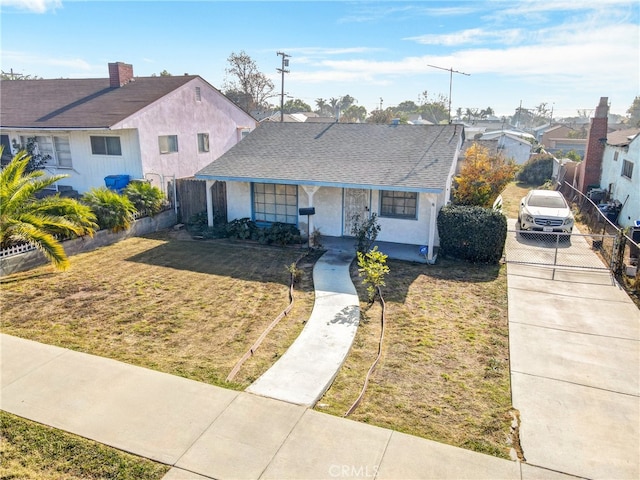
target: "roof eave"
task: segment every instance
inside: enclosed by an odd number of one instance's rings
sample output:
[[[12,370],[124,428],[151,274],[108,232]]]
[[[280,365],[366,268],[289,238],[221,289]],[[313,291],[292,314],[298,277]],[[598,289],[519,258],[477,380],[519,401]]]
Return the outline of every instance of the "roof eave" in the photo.
[[[252,183],[252,182],[274,184],[303,185],[339,188],[353,188],[392,191],[421,192],[419,193],[433,193],[438,194],[443,192],[445,188],[400,186],[394,185],[382,185],[354,183],[328,182],[305,180],[280,179],[268,178],[243,177],[197,174],[196,173],[195,178],[200,180],[217,181],[226,181]]]

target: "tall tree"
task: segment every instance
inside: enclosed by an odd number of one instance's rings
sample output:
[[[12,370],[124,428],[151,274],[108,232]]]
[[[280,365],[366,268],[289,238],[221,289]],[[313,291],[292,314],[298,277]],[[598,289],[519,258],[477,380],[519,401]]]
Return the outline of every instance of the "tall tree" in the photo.
[[[456,183],[454,194],[455,203],[462,205],[469,205],[485,207],[490,207],[503,189],[514,177],[517,167],[513,161],[507,160],[501,155],[492,156],[486,147],[475,143],[465,151],[465,158],[459,175],[455,177]]]
[[[316,106],[317,108],[315,112],[322,116],[325,115],[330,115],[329,112],[329,106],[326,100],[327,99],[319,98],[315,100]]]
[[[435,97],[429,95],[427,91],[424,91],[419,97],[420,105],[418,111],[421,114],[422,118],[436,124],[448,121],[449,114],[448,113],[448,102],[447,98],[441,94]]]
[[[61,244],[56,235],[67,236],[77,236],[92,235],[97,227],[94,214],[89,207],[73,199],[58,196],[37,198],[36,194],[68,175],[57,175],[46,177],[42,170],[25,172],[30,159],[25,151],[20,151],[0,173],[0,204],[3,208],[0,212],[0,247],[4,248],[21,243],[33,243],[58,270],[65,270],[69,265],[69,261]]]
[[[636,127],[640,127],[640,96],[636,96],[633,101],[632,104],[626,112],[628,116],[628,121],[629,125]]]
[[[392,108],[388,108],[384,110],[378,109],[371,111],[369,115],[366,120],[367,123],[380,124],[388,124],[392,121],[395,116],[394,112]]]
[[[223,87],[225,95],[244,109],[249,112],[256,109],[266,107],[268,99],[275,96],[274,91],[275,87],[273,83],[266,75],[259,71],[257,65],[253,59],[243,51],[239,53],[231,53],[227,60],[229,65],[225,71],[226,75]]]
[[[365,121],[367,113],[366,108],[362,106],[351,105],[342,112],[340,120],[342,122],[348,122],[352,123]]]
[[[303,101],[299,99],[292,99],[294,100],[289,100],[283,105],[283,109],[284,113],[311,112],[311,107]]]

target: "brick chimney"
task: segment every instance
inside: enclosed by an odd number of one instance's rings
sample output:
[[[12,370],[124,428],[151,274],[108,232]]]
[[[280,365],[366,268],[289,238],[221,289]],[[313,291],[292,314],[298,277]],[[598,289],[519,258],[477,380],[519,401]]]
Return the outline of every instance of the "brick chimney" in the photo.
[[[608,97],[601,97],[599,104],[596,108],[595,116],[591,121],[590,129],[588,135],[585,156],[581,166],[581,174],[579,184],[579,188],[582,193],[586,194],[592,186],[600,187],[600,180],[603,156],[608,130]]]
[[[133,69],[132,65],[121,62],[117,62],[108,64],[109,70],[110,88],[118,88],[128,83],[133,80]]]

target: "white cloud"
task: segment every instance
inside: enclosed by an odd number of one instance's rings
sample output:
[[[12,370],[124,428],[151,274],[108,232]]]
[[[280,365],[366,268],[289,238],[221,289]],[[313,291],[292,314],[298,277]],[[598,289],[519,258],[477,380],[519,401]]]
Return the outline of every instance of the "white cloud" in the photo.
[[[16,8],[20,10],[27,10],[34,13],[45,13],[56,9],[62,7],[62,0],[0,0],[0,7],[4,8],[9,7]]]
[[[494,43],[504,43],[513,44],[523,38],[523,32],[519,29],[495,30],[490,30],[478,28],[474,28],[446,34],[428,34],[417,36],[404,38],[404,40],[411,40],[420,44],[450,46],[481,44],[489,42]]]

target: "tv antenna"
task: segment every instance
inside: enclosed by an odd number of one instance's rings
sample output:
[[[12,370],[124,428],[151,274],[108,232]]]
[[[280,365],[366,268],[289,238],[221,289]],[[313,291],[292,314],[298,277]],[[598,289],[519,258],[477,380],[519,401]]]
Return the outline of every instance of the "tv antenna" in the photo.
[[[430,67],[442,70],[448,71],[450,74],[449,96],[448,115],[448,122],[451,123],[451,107],[452,85],[452,79],[453,73],[461,74],[463,75],[470,76],[470,74],[463,72],[455,70],[454,71],[452,67],[450,68],[445,68],[433,65],[427,65]]]

